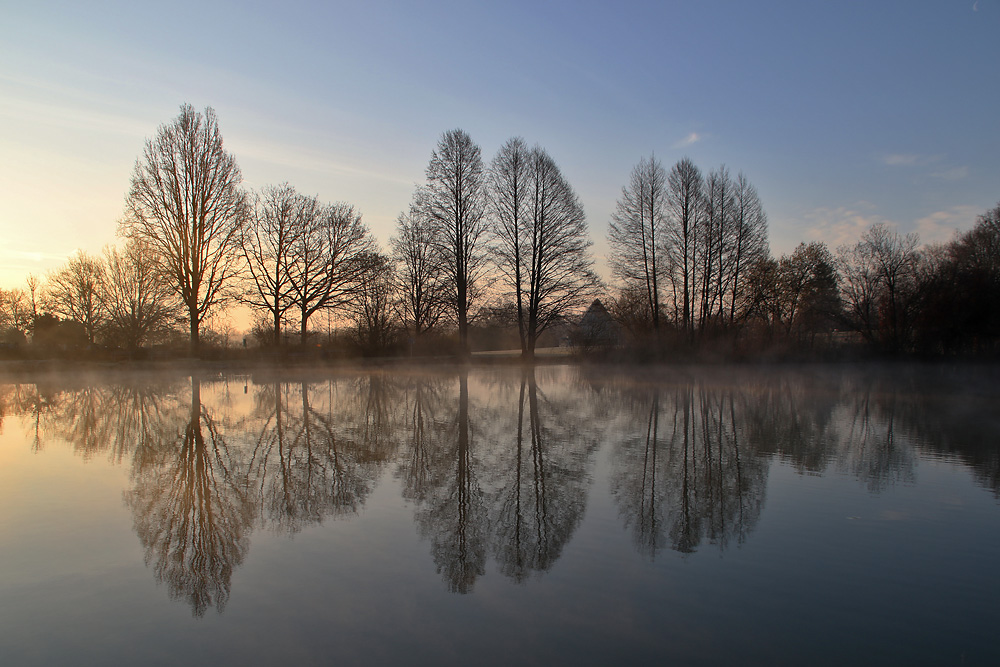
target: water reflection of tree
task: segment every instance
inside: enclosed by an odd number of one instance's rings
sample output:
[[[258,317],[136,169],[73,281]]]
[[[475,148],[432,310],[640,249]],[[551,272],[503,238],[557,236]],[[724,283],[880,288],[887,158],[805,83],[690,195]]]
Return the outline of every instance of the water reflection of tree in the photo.
[[[858,478],[866,483],[870,491],[879,492],[892,485],[912,482],[915,477],[916,454],[912,441],[907,442],[906,435],[897,433],[897,396],[895,392],[883,397],[869,389],[855,393],[852,406],[851,401],[845,402],[847,416],[843,433],[843,445],[838,462]]]
[[[213,604],[221,613],[229,597],[232,572],[241,564],[248,548],[253,509],[235,471],[239,463],[210,411],[201,402],[201,382],[193,377],[191,387],[191,409],[186,423],[180,424],[172,441],[160,443],[135,471],[135,487],[124,496],[133,513],[135,529],[144,548],[146,561],[153,564],[157,579],[167,584],[171,597],[188,600],[195,615],[200,616]]]
[[[346,401],[334,401],[335,388],[332,380],[326,384],[327,396],[322,396],[324,387],[303,382],[296,386],[276,382],[259,387],[256,396],[257,414],[261,419],[253,442],[249,475],[264,520],[289,533],[297,532],[305,525],[322,521],[327,516],[340,516],[356,512],[374,487],[381,466],[392,453],[389,420],[384,382],[370,382],[365,378],[366,388],[355,384]],[[327,399],[322,407],[316,408],[316,393]]]
[[[893,384],[883,385],[875,375],[836,372],[798,373],[791,371],[776,375],[761,375],[752,391],[745,390],[747,428],[760,453],[779,456],[801,471],[817,474],[834,467],[853,475],[873,492],[879,492],[897,483],[913,481],[916,458],[915,441],[900,418],[906,398],[902,387]]]
[[[613,453],[612,492],[639,551],[653,557],[666,546],[683,553],[692,552],[705,540],[724,548],[734,539],[741,544],[756,524],[763,506],[768,466],[766,458],[757,455],[752,444],[744,441],[744,433],[738,421],[738,393],[690,384],[672,388],[655,388],[634,406],[636,422],[643,428],[624,437]]]
[[[103,453],[114,463],[122,463],[158,437],[157,430],[165,418],[160,413],[172,404],[168,398],[177,386],[172,380],[158,380],[138,376],[121,378],[118,382],[96,382],[75,386],[50,380],[36,384],[7,385],[4,400],[23,419],[35,450],[43,449],[48,438],[68,442],[84,460]]]
[[[196,614],[226,605],[232,571],[243,561],[254,521],[290,534],[327,517],[350,516],[367,501],[384,466],[395,459],[404,497],[414,504],[418,532],[429,541],[437,568],[452,591],[470,592],[492,557],[503,575],[520,582],[551,567],[571,538],[584,511],[595,443],[612,439],[612,490],[629,532],[642,553],[653,555],[667,548],[688,552],[707,542],[723,547],[746,540],[760,515],[770,460],[778,459],[809,475],[835,469],[850,473],[875,493],[915,477],[919,453],[956,457],[971,467],[979,482],[1000,496],[1000,456],[996,444],[1000,421],[985,418],[996,406],[996,390],[959,393],[956,388],[971,382],[965,375],[919,381],[901,374],[784,371],[776,374],[725,371],[727,375],[697,372],[684,379],[596,373],[582,386],[588,370],[544,369],[524,373],[503,369],[460,374],[336,376],[291,384],[275,381],[257,386],[253,412],[238,415],[239,401],[221,410],[222,384],[199,382],[181,393],[178,380],[138,374],[83,381],[9,384],[0,389],[0,412],[7,421],[16,414],[38,450],[44,441],[66,440],[83,458],[102,454],[117,462],[132,461],[134,488],[125,494],[149,563],[174,596],[188,600]]]
[[[458,404],[453,418],[443,424],[435,424],[434,446],[425,453],[426,465],[416,476],[425,479],[422,487],[409,492],[422,500],[414,516],[420,533],[430,540],[433,560],[452,592],[470,593],[476,580],[485,570],[487,535],[487,513],[480,481],[480,463],[475,451],[474,436],[469,414],[468,371],[460,372]]]
[[[916,452],[956,459],[969,467],[976,482],[1000,498],[1000,414],[1000,392],[995,367],[959,366],[904,367],[885,373],[864,377],[856,394],[865,396],[865,412],[870,413],[878,443],[896,458],[906,459],[912,468]],[[892,461],[879,467],[892,468]],[[909,474],[903,481],[909,481],[915,475]]]
[[[501,372],[487,388],[488,401],[471,398],[467,371],[458,376],[458,403],[449,405],[440,386],[421,382],[413,388],[407,411],[406,453],[400,460],[399,476],[405,484],[404,495],[418,505],[415,516],[419,532],[431,542],[432,557],[451,591],[471,592],[477,578],[485,572],[486,559],[493,556],[501,573],[521,582],[533,572],[545,571],[556,561],[582,517],[589,479],[588,470],[597,439],[584,437],[587,423],[566,404],[551,400],[539,386],[532,370],[519,377]]]
[[[403,418],[402,429],[405,433],[404,455],[400,462],[398,474],[403,483],[403,497],[414,502],[423,502],[425,493],[430,487],[430,476],[438,426],[445,419],[441,414],[443,410],[445,383],[435,376],[419,376],[412,379],[405,391],[406,398],[403,407]]]
[[[42,423],[43,416],[49,413],[53,399],[52,395],[37,384],[17,382],[12,384],[3,385],[0,395],[0,427],[2,427],[4,418],[9,415],[21,417],[26,423],[34,451],[41,451],[44,446]]]
[[[589,478],[588,469],[597,440],[585,437],[586,419],[580,419],[567,405],[551,400],[538,386],[533,367],[522,372],[518,394],[516,425],[507,436],[496,443],[497,452],[490,476],[498,486],[491,499],[493,534],[492,552],[502,573],[517,581],[522,581],[533,572],[547,571],[558,558],[584,515]]]

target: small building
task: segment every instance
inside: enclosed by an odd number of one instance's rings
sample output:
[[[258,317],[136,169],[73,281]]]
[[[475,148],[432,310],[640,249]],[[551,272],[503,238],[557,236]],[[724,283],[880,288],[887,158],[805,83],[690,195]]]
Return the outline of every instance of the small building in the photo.
[[[574,342],[578,347],[587,348],[609,348],[617,345],[620,337],[620,328],[599,299],[595,299],[581,318],[574,333]]]

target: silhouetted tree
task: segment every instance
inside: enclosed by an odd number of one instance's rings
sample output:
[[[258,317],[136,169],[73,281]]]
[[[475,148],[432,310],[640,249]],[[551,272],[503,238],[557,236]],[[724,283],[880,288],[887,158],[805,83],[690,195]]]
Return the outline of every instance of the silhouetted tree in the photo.
[[[910,334],[909,327],[913,308],[918,259],[916,234],[901,235],[888,229],[884,224],[876,224],[867,230],[856,245],[839,248],[838,259],[844,303],[851,325],[870,342],[877,344],[887,350],[897,352],[905,349]]]
[[[610,264],[616,276],[621,280],[629,294],[643,293],[647,320],[654,330],[659,328],[662,305],[661,288],[666,272],[667,258],[664,254],[666,240],[667,208],[667,174],[660,162],[652,156],[643,159],[633,168],[628,185],[622,188],[622,194],[609,226]]]
[[[698,318],[703,327],[711,320],[724,325],[722,316],[725,309],[724,283],[728,284],[731,248],[736,237],[734,184],[725,165],[710,172],[705,180],[704,210],[702,224],[702,233],[696,248],[700,302]]]
[[[499,232],[494,243],[497,258],[508,289],[516,294],[516,317],[523,356],[533,358],[538,336],[555,323],[585,305],[593,296],[599,282],[592,269],[585,217],[581,204],[555,163],[543,149],[537,147],[524,154],[519,140],[512,140],[500,151],[491,176],[493,200],[509,200],[496,211]],[[507,262],[518,262],[520,267],[508,266]]]
[[[359,343],[364,351],[371,354],[386,350],[393,343],[397,327],[392,307],[394,280],[392,265],[388,258],[377,253],[370,253],[358,259],[365,265],[361,278],[361,286],[356,295],[347,306],[355,326],[355,332]]]
[[[401,213],[397,219],[396,235],[390,240],[393,258],[398,266],[395,272],[398,297],[396,303],[403,325],[415,339],[433,329],[443,317],[448,305],[443,273],[438,254],[434,252],[432,230],[429,220],[422,209],[415,201],[406,213]]]
[[[153,340],[168,328],[175,313],[172,291],[155,268],[157,260],[151,248],[139,239],[129,239],[123,249],[109,248],[105,250],[106,278],[102,297],[107,314],[107,322],[110,338],[133,350]]]
[[[28,296],[24,291],[17,289],[6,290],[0,289],[0,336],[7,338],[13,338],[20,343],[33,328],[35,319]]]
[[[293,248],[301,242],[301,238],[314,224],[320,207],[315,199],[301,195],[291,186],[286,183],[276,186],[267,186],[254,196],[252,211],[240,233],[240,244],[248,273],[247,283],[240,299],[255,311],[266,313],[272,338],[269,343],[280,345],[283,320],[287,311],[293,307],[291,266],[293,259]]]
[[[30,308],[30,328],[33,329],[35,321],[39,314],[39,302],[41,295],[41,281],[33,274],[29,274],[26,278],[26,294]]]
[[[672,167],[667,178],[667,231],[665,241],[668,257],[668,270],[672,291],[673,311],[682,329],[690,335],[694,333],[697,280],[697,267],[699,240],[702,235],[702,223],[704,203],[704,180],[700,171],[689,158],[684,158]]]
[[[1000,338],[1000,205],[979,216],[973,229],[958,235],[950,244],[923,251],[919,281],[920,311],[916,322],[918,341],[921,351],[941,353],[994,351]]]
[[[100,260],[80,251],[70,258],[65,267],[51,274],[46,281],[45,298],[46,307],[54,314],[77,321],[84,327],[88,342],[93,344],[106,320],[107,313],[104,295],[106,276],[105,266]]]
[[[515,137],[508,140],[500,149],[490,165],[487,189],[493,236],[491,247],[497,267],[508,290],[514,294],[519,337],[523,356],[528,354],[525,316],[524,289],[526,278],[525,240],[529,216],[529,175],[531,152],[522,138]]]
[[[422,191],[422,205],[431,223],[433,241],[443,272],[447,276],[448,298],[456,318],[462,355],[466,355],[470,352],[468,340],[469,313],[485,261],[483,246],[486,226],[483,164],[480,149],[463,130],[452,130],[444,133],[432,155],[426,171],[426,185]]]
[[[837,320],[840,313],[840,304],[836,269],[832,255],[823,243],[815,242],[807,245],[802,242],[791,255],[784,256],[778,261],[776,281],[777,313],[786,335],[796,335],[800,340],[809,335],[828,330]]]
[[[239,233],[248,211],[246,196],[240,188],[242,176],[233,156],[225,151],[215,112],[209,106],[202,115],[187,103],[181,106],[181,114],[171,123],[160,127],[155,139],[147,140],[142,156],[135,164],[122,227],[125,236],[141,240],[154,250],[161,273],[175,291],[187,312],[190,328],[191,351],[196,357],[199,352],[199,335],[202,322],[231,296],[229,289],[240,268]]]
[[[759,334],[771,339],[780,327],[781,309],[778,284],[778,262],[771,257],[763,257],[747,265],[745,269],[745,288],[740,292],[737,305],[738,318],[754,327]]]
[[[744,318],[747,313],[740,307],[748,301],[747,295],[754,291],[755,286],[748,275],[750,267],[768,258],[770,254],[768,240],[767,217],[756,189],[741,172],[737,177],[734,188],[733,226],[728,241],[728,273],[726,280],[729,286],[729,324],[733,325]]]
[[[300,342],[305,345],[308,332],[308,319],[319,310],[333,310],[346,304],[359,292],[367,266],[365,258],[374,248],[374,242],[360,215],[351,205],[340,202],[321,207],[314,199],[316,215],[302,216],[307,225],[293,240],[289,261],[290,292],[299,314]]]

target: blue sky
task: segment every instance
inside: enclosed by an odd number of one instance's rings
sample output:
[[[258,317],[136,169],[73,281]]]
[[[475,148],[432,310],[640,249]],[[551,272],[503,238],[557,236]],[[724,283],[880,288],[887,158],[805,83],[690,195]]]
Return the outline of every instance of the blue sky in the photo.
[[[772,253],[790,252],[799,241],[854,242],[866,226],[878,221],[920,234],[922,242],[945,241],[1000,200],[1000,0],[845,2],[475,2],[185,3],[0,3],[0,287],[22,286],[25,275],[59,268],[77,248],[96,253],[113,242],[133,166],[146,138],[177,115],[180,103],[215,107],[227,147],[236,157],[249,187],[287,181],[304,193],[354,203],[381,243],[386,243],[442,132],[459,126],[471,134],[488,160],[506,138],[517,135],[544,147],[555,158],[583,201],[598,257],[604,255],[607,222],[633,164],[653,152],[667,167],[686,155],[706,171],[723,163],[757,185],[769,216]]]

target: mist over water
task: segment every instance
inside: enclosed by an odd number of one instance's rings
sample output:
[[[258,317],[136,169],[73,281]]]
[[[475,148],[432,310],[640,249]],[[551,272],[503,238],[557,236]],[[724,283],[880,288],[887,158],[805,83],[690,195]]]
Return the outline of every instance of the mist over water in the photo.
[[[875,368],[583,367],[493,368],[186,375],[179,373],[57,376],[0,384],[0,654],[4,664],[246,661],[353,662],[504,663],[514,654],[527,663],[673,659],[687,664],[933,660],[984,664],[1000,658],[994,638],[1000,589],[1000,397],[992,367],[899,366]]]

